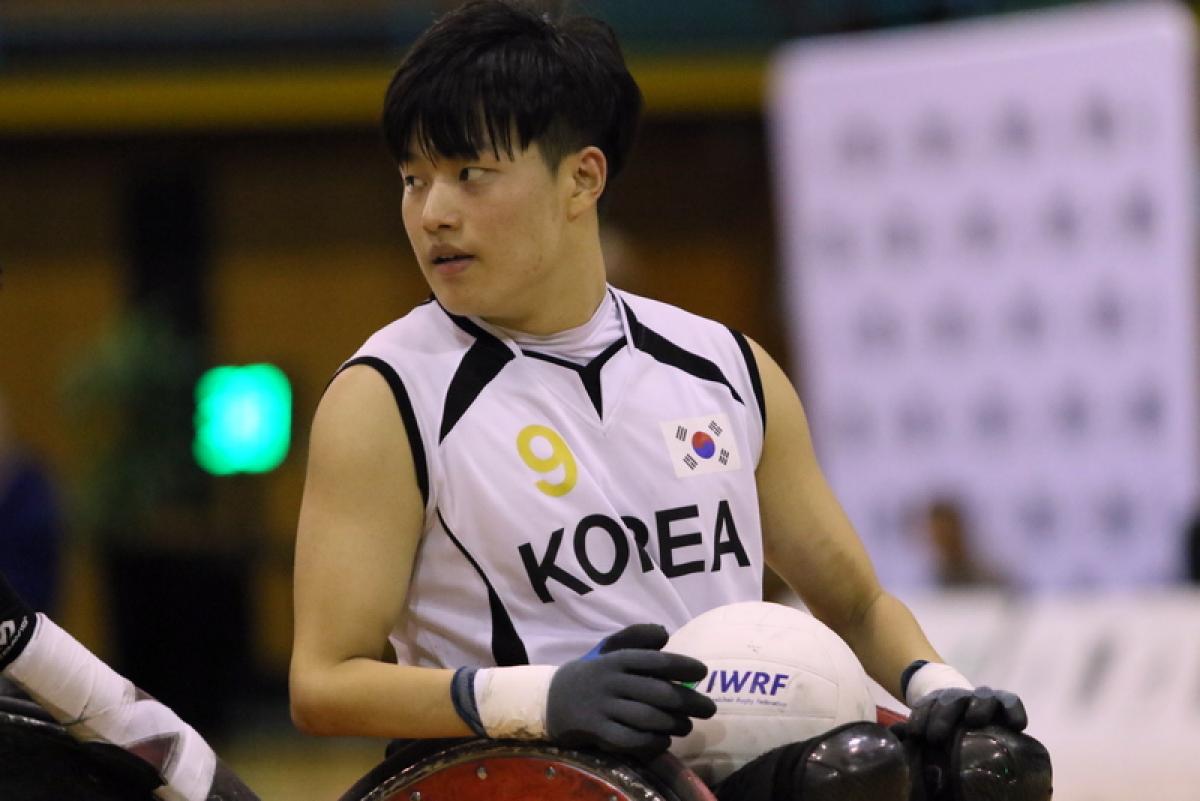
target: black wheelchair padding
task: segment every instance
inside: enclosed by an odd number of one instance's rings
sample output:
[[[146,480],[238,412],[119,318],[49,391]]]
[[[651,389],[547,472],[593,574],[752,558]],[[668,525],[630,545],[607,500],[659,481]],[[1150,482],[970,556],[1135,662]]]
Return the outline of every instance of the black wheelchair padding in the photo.
[[[161,783],[155,771],[142,761],[113,745],[97,743],[80,743],[73,738],[42,709],[32,702],[18,698],[0,697],[0,799],[7,801],[158,801],[152,792]]]
[[[909,740],[905,744],[916,779],[910,801],[1051,801],[1053,794],[1053,771],[1050,756],[1044,745],[1033,737],[995,725],[969,731],[960,725],[951,736],[950,743],[935,746]]]
[[[505,801],[509,799],[608,799],[650,801],[711,801],[712,796],[699,780],[668,753],[644,763],[599,752],[562,748],[539,742],[495,740],[448,740],[398,741],[388,748],[388,757],[344,794],[339,801],[411,801],[418,796],[426,801]]]

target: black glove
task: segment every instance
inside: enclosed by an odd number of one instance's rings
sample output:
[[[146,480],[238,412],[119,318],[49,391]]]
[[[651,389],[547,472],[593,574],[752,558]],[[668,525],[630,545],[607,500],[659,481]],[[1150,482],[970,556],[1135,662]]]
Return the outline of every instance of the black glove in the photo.
[[[938,743],[947,741],[960,724],[967,729],[977,729],[990,725],[997,725],[1015,732],[1023,731],[1029,721],[1021,699],[1013,693],[982,686],[972,690],[954,687],[931,691],[917,701],[912,707],[909,720],[893,725],[893,730],[901,739],[912,738]]]
[[[708,673],[705,664],[691,657],[660,651],[669,639],[663,626],[637,623],[605,639],[587,655],[562,665],[552,677],[547,702],[547,732],[552,741],[567,746],[591,746],[607,751],[648,757],[668,749],[671,736],[684,736],[692,730],[692,718],[710,718],[717,710],[712,699],[679,682],[696,683]]]
[[[20,655],[32,637],[37,619],[35,613],[16,592],[1,573],[0,575],[0,671],[4,670],[8,665]]]

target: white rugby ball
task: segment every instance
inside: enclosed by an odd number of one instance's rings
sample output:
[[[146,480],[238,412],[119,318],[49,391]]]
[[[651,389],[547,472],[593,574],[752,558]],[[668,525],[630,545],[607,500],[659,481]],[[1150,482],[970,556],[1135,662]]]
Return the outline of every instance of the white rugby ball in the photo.
[[[698,616],[673,634],[664,650],[689,655],[705,663],[710,672],[695,688],[715,701],[718,713],[710,720],[694,720],[694,730],[684,738],[673,738],[671,751],[708,783],[719,781],[759,755],[779,745],[805,740],[846,722],[875,719],[875,705],[865,672],[846,642],[810,614],[794,608],[766,602],[744,602],[715,608]]]

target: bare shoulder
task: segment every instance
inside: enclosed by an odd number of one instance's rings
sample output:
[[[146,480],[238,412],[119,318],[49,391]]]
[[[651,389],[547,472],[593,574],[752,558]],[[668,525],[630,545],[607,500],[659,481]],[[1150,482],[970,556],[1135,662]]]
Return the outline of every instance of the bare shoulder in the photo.
[[[309,446],[305,507],[317,503],[350,513],[349,507],[362,504],[367,508],[378,508],[383,498],[395,498],[398,488],[412,487],[402,493],[410,505],[420,506],[415,466],[406,430],[395,398],[385,378],[370,366],[356,365],[344,370],[334,378],[320,402],[314,417]]]
[[[395,399],[385,378],[377,370],[365,365],[354,365],[339,373],[330,384],[320,402],[313,420],[312,447],[323,452],[340,453],[350,456],[357,452],[371,452],[389,446],[405,445],[407,438]]]
[[[760,371],[760,373],[764,372],[764,368],[769,368],[772,373],[782,374],[782,370],[771,355],[755,340],[749,336],[745,336],[746,341],[750,347]],[[761,376],[765,379],[765,375]]]
[[[377,630],[384,630],[383,617],[396,615],[405,582],[395,580],[394,570],[406,578],[422,525],[423,505],[402,419],[386,380],[370,367],[353,367],[345,370],[334,379],[320,403],[314,419],[308,457],[308,466],[297,529],[296,556],[297,602],[314,597],[329,605],[331,596],[348,597],[354,594],[341,577],[355,575],[354,589],[387,598],[380,621],[372,621]],[[299,604],[298,615],[313,611],[311,604]],[[401,589],[400,600],[389,594],[397,583]]]
[[[368,365],[357,364],[339,372],[330,383],[318,407],[318,419],[322,414],[337,419],[344,417],[353,418],[356,411],[364,406],[373,407],[380,410],[391,407],[394,411],[394,400],[391,390],[382,374]]]
[[[790,437],[798,433],[795,429],[799,427],[807,440],[807,424],[800,399],[792,383],[784,371],[772,356],[758,343],[750,337],[746,337],[754,357],[763,388],[764,399],[770,424],[767,428],[768,439],[778,439],[780,435]]]

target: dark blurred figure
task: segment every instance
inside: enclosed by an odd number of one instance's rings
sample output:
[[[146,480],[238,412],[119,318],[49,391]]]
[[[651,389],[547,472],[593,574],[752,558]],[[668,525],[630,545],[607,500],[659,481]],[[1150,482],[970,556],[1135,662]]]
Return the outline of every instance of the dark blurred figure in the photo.
[[[1200,512],[1197,512],[1191,519],[1185,532],[1184,553],[1185,580],[1189,583],[1195,585],[1200,585]]]
[[[941,588],[1000,587],[1006,584],[1003,578],[979,560],[972,551],[969,527],[961,505],[949,498],[940,498],[933,501],[925,510],[921,524],[933,551],[935,566],[935,579]]]
[[[47,471],[34,455],[18,445],[13,434],[4,397],[0,394],[0,573],[7,575],[12,585],[35,610],[52,613],[57,599],[61,553],[62,527],[57,493]]]

